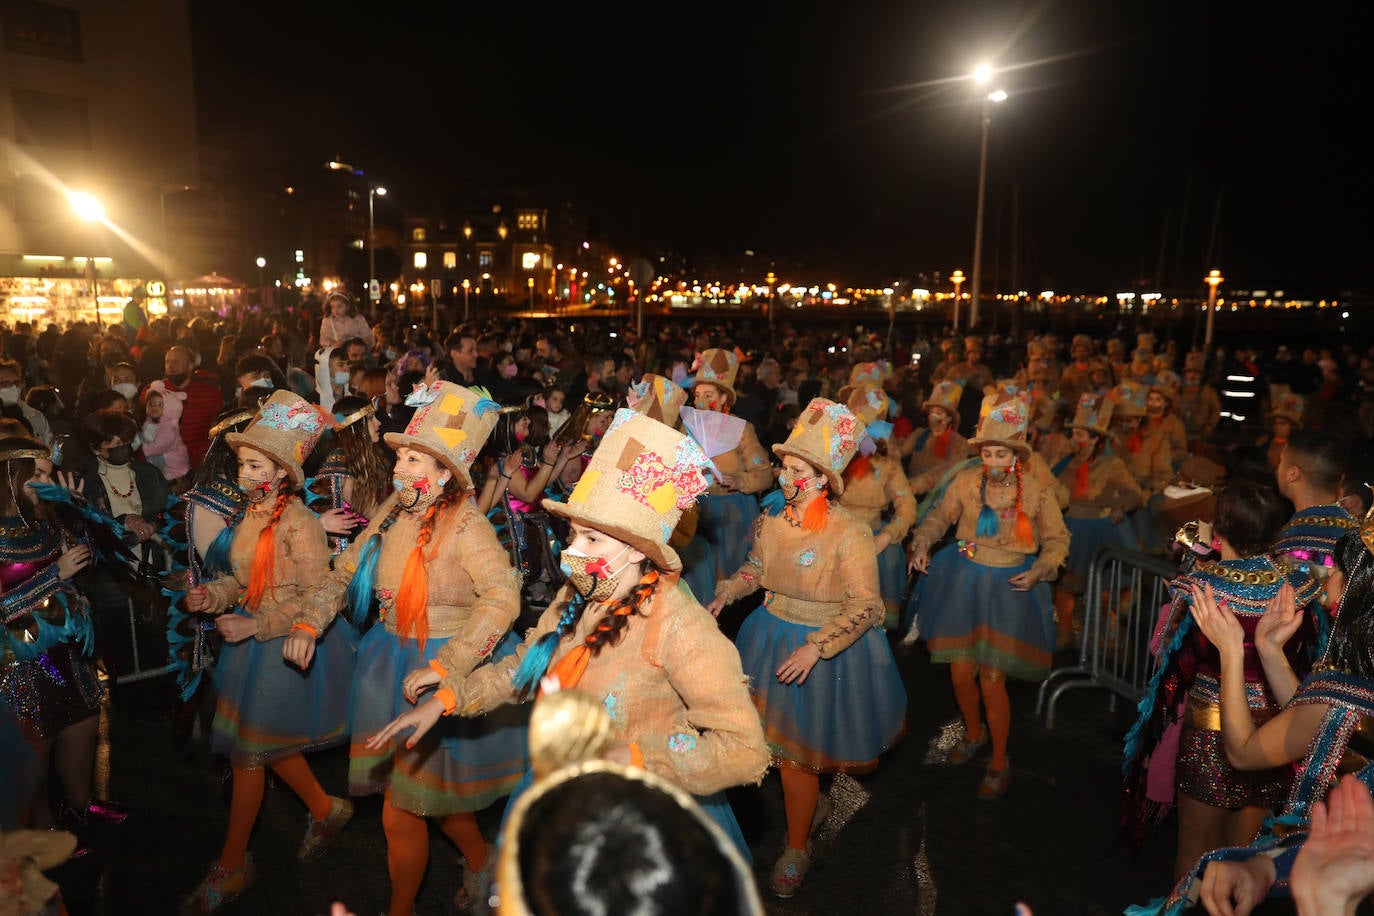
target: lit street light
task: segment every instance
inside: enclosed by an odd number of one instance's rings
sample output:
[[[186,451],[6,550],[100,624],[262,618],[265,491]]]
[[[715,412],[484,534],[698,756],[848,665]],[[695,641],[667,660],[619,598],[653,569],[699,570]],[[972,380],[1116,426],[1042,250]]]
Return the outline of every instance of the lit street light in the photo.
[[[259,286],[261,287],[265,285],[264,276],[264,269],[267,263],[265,257],[259,256],[256,260],[256,264],[259,270]]]
[[[956,333],[959,329],[960,297],[961,286],[965,280],[965,276],[962,270],[956,269],[952,274],[950,278],[954,286],[953,329]]]
[[[469,296],[471,284],[469,279],[465,278],[462,282],[462,286],[464,293],[464,322],[466,323],[469,319]]]
[[[972,330],[977,324],[981,283],[981,267],[989,137],[992,104],[1007,100],[1008,95],[1004,90],[998,89],[984,95],[982,110],[981,148],[973,263],[971,279],[971,300],[969,316],[969,326]],[[976,69],[972,77],[980,85],[986,84],[991,78],[993,71],[989,65],[982,65]]]
[[[367,242],[369,257],[369,297],[374,306],[380,299],[380,286],[376,277],[375,260],[374,201],[376,196],[384,196],[388,193],[386,187],[372,187],[369,181],[368,214],[368,237]]]
[[[104,223],[106,219],[105,209],[98,199],[88,192],[68,192],[69,203],[76,215],[83,221],[94,223]],[[100,317],[99,284],[93,254],[86,259],[86,272],[91,285],[93,303],[97,329],[103,325]]]
[[[1218,269],[1212,269],[1204,280],[1209,286],[1208,302],[1205,329],[1204,352],[1209,352],[1212,346],[1214,314],[1216,310],[1217,288],[1224,278]]]

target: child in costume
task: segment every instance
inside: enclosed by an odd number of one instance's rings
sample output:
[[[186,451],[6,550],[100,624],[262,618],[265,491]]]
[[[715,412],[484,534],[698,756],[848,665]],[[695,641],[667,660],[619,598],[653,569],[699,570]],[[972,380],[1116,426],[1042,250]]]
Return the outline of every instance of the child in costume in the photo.
[[[884,609],[879,584],[877,556],[870,525],[837,504],[846,487],[844,472],[866,432],[862,423],[844,406],[817,397],[806,406],[788,440],[773,447],[784,463],[779,485],[787,504],[778,513],[760,516],[746,563],[729,579],[720,584],[708,610],[717,614],[728,604],[764,589],[764,603],[746,618],[736,640],[774,760],[781,774],[787,825],[786,847],[772,870],[771,888],[778,897],[789,898],[799,890],[811,862],[810,834],[828,814],[828,800],[820,802],[820,772],[868,772],[877,766],[877,758],[903,734],[907,697],[882,629]]]
[[[1050,585],[1068,554],[1069,538],[1054,492],[1024,469],[1031,452],[1026,440],[1028,417],[1026,400],[1016,396],[992,395],[985,398],[977,434],[970,442],[982,463],[959,473],[938,504],[918,527],[912,543],[911,568],[927,575],[920,581],[919,626],[935,663],[949,662],[956,699],[965,723],[965,737],[956,744],[949,758],[954,765],[967,762],[992,737],[992,758],[978,790],[979,798],[996,799],[1007,791],[1010,775],[1007,745],[1012,712],[1005,682],[1007,676],[1039,682],[1049,674],[1055,641]],[[932,563],[929,550],[954,526],[957,549],[941,551]],[[980,716],[980,696],[986,711],[986,724]]]
[[[229,825],[221,855],[183,905],[186,912],[212,912],[238,896],[257,879],[257,869],[246,847],[263,800],[267,766],[299,796],[309,810],[306,832],[296,856],[303,862],[318,859],[354,813],[352,802],[326,794],[302,754],[343,743],[346,738],[347,688],[353,677],[356,632],[346,623],[313,631],[295,621],[304,601],[321,583],[330,563],[325,530],[297,494],[304,481],[303,465],[329,420],[318,408],[294,393],[278,390],[263,404],[253,422],[241,433],[227,433],[225,440],[238,456],[238,486],[247,496],[246,510],[236,520],[228,553],[228,570],[188,590],[184,604],[190,612],[214,615],[225,644],[214,673],[218,696],[211,749],[230,758],[233,775]],[[293,654],[293,647],[304,639],[311,645],[308,655]]]
[[[509,632],[520,610],[519,579],[492,527],[472,500],[471,466],[497,423],[500,406],[480,392],[440,380],[410,394],[416,410],[404,432],[384,435],[398,455],[393,480],[397,492],[379,506],[369,522],[301,610],[297,626],[323,631],[347,603],[350,619],[364,627],[377,614],[360,645],[350,704],[350,794],[383,794],[382,816],[391,886],[390,916],[409,916],[429,859],[428,818],[433,816],[467,861],[459,902],[469,904],[487,860],[487,845],[476,821],[476,813],[509,793],[525,771],[524,717],[508,714],[477,722],[449,719],[427,735],[395,740],[377,734],[414,700],[402,685],[416,669],[461,679],[489,658],[500,659],[514,650],[515,637]]]
[[[391,460],[380,445],[381,424],[372,403],[363,396],[349,395],[334,402],[332,426],[335,446],[325,459],[310,489],[318,494],[310,503],[320,514],[321,521],[330,538],[331,552],[336,555],[348,548],[352,538],[391,491]]]

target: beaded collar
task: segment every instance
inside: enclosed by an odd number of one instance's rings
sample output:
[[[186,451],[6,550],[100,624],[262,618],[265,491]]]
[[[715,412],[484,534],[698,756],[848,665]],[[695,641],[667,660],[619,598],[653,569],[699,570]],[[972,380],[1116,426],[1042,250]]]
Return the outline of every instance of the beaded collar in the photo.
[[[1292,584],[1298,606],[1306,606],[1315,596],[1321,584],[1304,568],[1294,568],[1281,560],[1277,562],[1266,555],[1200,564],[1186,578],[1201,584],[1211,585],[1215,592],[1226,597],[1236,609],[1262,613],[1268,600],[1276,595],[1283,580],[1287,579]]]
[[[11,563],[32,563],[47,559],[59,552],[61,543],[53,534],[53,529],[49,527],[29,527],[17,515],[0,519],[0,562]]]
[[[1359,527],[1359,523],[1340,505],[1330,504],[1312,507],[1297,512],[1283,528],[1275,542],[1274,552],[1280,554],[1302,551],[1332,552],[1337,541]]]
[[[202,507],[224,518],[229,518],[237,514],[245,501],[242,491],[229,482],[217,479],[187,491],[182,497],[185,501]]]

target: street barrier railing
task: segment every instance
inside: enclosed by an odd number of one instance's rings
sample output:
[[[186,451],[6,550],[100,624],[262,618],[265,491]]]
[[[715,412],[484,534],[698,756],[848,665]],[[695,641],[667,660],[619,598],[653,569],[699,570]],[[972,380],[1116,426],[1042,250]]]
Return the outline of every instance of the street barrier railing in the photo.
[[[145,629],[156,622],[165,633],[167,608],[167,599],[158,595],[150,606],[143,608],[138,607],[133,596],[126,597],[133,665],[130,671],[118,671],[114,678],[114,683],[122,685],[146,680],[171,673],[174,669],[168,661],[165,643],[162,652],[156,659],[163,663],[144,669],[140,643],[140,613],[147,618],[142,625]],[[150,555],[161,566],[157,570],[158,576],[166,576],[172,569],[171,552],[158,536],[148,542],[155,546]]]
[[[1092,565],[1086,582],[1083,633],[1078,665],[1054,670],[1039,688],[1036,710],[1037,718],[1044,714],[1045,728],[1054,728],[1057,702],[1066,691],[1083,688],[1101,688],[1110,692],[1109,708],[1115,709],[1118,696],[1135,705],[1143,697],[1154,666],[1150,643],[1161,607],[1169,602],[1168,582],[1179,574],[1177,565],[1163,558],[1120,548],[1103,548]]]

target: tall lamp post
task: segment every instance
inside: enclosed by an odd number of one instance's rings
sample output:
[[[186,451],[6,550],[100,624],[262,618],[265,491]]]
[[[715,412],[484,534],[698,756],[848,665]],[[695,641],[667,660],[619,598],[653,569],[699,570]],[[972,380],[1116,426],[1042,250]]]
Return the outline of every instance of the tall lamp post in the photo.
[[[259,287],[265,286],[264,269],[267,263],[265,257],[260,256],[256,258],[256,265],[259,270]]]
[[[369,296],[375,317],[376,304],[380,299],[380,287],[376,276],[375,259],[374,201],[377,196],[384,196],[388,193],[386,187],[373,187],[369,180],[368,209],[368,237],[367,242],[369,258],[369,280],[368,284]]]
[[[1218,269],[1211,269],[1205,280],[1209,287],[1207,311],[1205,327],[1204,352],[1210,351],[1212,345],[1213,335],[1214,316],[1216,310],[1217,288],[1224,278]]]
[[[105,209],[98,199],[86,192],[69,192],[68,197],[69,203],[78,218],[87,223],[104,223],[106,219]],[[103,325],[100,315],[99,296],[99,284],[94,255],[87,257],[86,269],[90,280],[97,329]]]
[[[957,333],[959,329],[960,300],[960,292],[962,284],[965,280],[965,276],[962,270],[956,269],[951,276],[951,280],[954,286],[953,331]]]
[[[471,284],[470,279],[465,278],[462,283],[464,298],[464,322],[466,323],[469,319],[469,296]]]
[[[977,325],[981,284],[981,268],[989,136],[992,105],[1006,100],[1009,94],[998,88],[986,94],[983,100],[982,111],[981,147],[973,261],[971,280],[971,301],[969,315],[969,328],[973,329]],[[985,85],[992,77],[993,71],[989,65],[981,65],[974,73],[972,78],[981,85]]]

